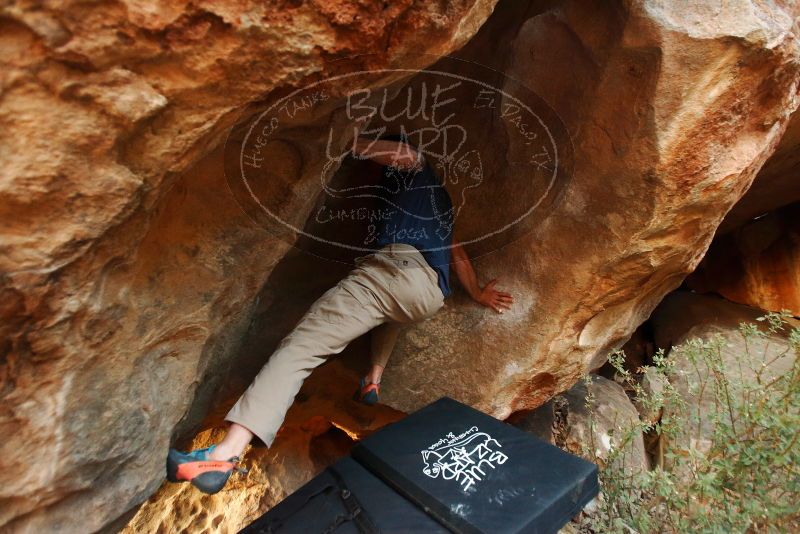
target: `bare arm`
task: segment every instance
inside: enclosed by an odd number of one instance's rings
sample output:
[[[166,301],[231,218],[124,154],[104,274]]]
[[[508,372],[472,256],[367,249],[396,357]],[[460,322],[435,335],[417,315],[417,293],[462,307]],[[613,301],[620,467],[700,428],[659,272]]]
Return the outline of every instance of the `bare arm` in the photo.
[[[466,252],[461,244],[455,242],[451,252],[453,268],[459,281],[473,300],[500,313],[505,309],[510,309],[513,299],[512,295],[508,293],[499,291],[494,288],[498,280],[495,278],[482,287],[478,284],[477,276],[468,257]]]
[[[358,137],[354,140],[352,152],[359,157],[369,159],[381,164],[409,170],[419,167],[422,161],[421,155],[408,144],[396,141],[384,140],[375,140]]]

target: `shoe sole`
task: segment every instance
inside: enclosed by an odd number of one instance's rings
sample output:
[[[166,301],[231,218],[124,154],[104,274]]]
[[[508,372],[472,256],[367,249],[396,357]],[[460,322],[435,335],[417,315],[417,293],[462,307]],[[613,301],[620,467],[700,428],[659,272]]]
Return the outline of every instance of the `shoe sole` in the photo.
[[[370,406],[376,404],[379,400],[379,396],[374,390],[369,392],[362,397],[360,391],[356,391],[352,399],[357,401]]]
[[[168,454],[167,461],[167,480],[174,483],[185,482],[189,482],[201,491],[208,494],[214,494],[218,492],[225,486],[233,471],[232,469],[227,471],[208,471],[195,476],[191,480],[181,479],[178,478],[178,470],[181,463],[181,453],[171,449]]]
[[[189,482],[205,494],[214,494],[220,491],[224,487],[232,473],[232,470],[227,472],[217,471],[209,471],[196,476]]]

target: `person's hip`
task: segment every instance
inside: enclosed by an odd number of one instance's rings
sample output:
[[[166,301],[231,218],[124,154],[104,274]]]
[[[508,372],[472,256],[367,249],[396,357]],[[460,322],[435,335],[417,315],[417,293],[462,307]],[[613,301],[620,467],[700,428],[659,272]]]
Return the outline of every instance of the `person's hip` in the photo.
[[[434,269],[429,265],[420,251],[412,245],[404,243],[394,243],[385,246],[369,254],[355,258],[356,267],[367,262],[377,260],[381,261],[385,264],[392,265],[399,269],[423,269],[430,277],[435,278],[438,285],[438,275]]]
[[[438,274],[427,262],[419,251],[411,245],[400,243],[387,245],[374,253],[356,259],[356,268],[352,271],[350,276],[367,286],[381,302],[396,310],[402,318],[395,319],[403,322],[420,320],[433,314],[442,307],[444,296],[438,284]]]

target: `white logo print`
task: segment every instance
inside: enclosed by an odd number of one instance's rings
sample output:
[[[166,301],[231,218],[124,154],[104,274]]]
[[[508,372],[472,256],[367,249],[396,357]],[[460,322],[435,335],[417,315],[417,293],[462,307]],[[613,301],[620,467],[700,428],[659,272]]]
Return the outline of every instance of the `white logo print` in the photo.
[[[477,426],[473,426],[467,430],[457,435],[451,432],[427,448],[421,451],[423,462],[423,473],[432,478],[436,478],[440,476],[445,480],[456,480],[465,492],[483,479],[489,469],[493,469],[506,462],[508,456],[496,449],[503,447],[498,441],[485,432],[480,432]]]

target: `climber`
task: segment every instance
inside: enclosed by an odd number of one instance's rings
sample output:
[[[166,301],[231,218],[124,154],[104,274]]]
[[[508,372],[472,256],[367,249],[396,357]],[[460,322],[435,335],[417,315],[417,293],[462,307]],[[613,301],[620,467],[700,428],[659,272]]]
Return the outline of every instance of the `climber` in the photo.
[[[305,378],[331,354],[338,354],[354,339],[372,329],[370,370],[361,380],[353,399],[371,405],[378,401],[381,377],[400,330],[404,325],[430,317],[442,307],[444,298],[450,295],[449,268],[451,263],[459,281],[473,300],[502,314],[514,301],[510,294],[495,289],[496,279],[481,287],[463,247],[452,239],[453,213],[450,196],[421,152],[408,143],[406,137],[392,136],[371,140],[356,136],[351,153],[359,159],[368,159],[383,165],[383,181],[379,194],[392,208],[391,215],[369,230],[378,251],[356,259],[356,266],[347,276],[316,301],[279,345],[250,386],[226,416],[230,426],[224,439],[216,445],[185,453],[170,448],[167,460],[167,477],[171,482],[188,481],[205,493],[216,493],[224,486],[234,470],[242,471],[238,466],[242,453],[255,436],[269,447]]]

